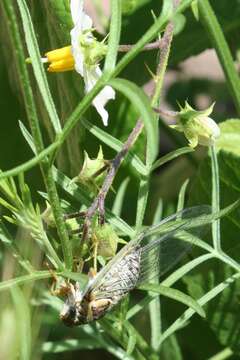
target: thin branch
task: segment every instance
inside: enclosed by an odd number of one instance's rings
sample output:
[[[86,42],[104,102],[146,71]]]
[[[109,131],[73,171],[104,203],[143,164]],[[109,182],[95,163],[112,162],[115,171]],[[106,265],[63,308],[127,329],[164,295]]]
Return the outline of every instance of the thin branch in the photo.
[[[159,49],[160,45],[162,40],[160,39],[154,42],[146,44],[142,49],[142,51],[149,51]],[[120,52],[128,52],[136,45],[134,44],[129,44],[127,45],[119,45],[118,50]]]
[[[174,117],[178,116],[179,112],[175,111],[168,110],[160,108],[155,108],[154,106],[153,110],[157,113],[163,116],[170,117]]]
[[[110,163],[110,167],[102,186],[97,196],[90,207],[88,209],[85,214],[85,220],[83,226],[83,232],[82,239],[80,247],[80,254],[87,237],[88,239],[89,230],[91,223],[92,218],[98,210],[99,212],[99,223],[102,224],[104,223],[105,216],[105,199],[108,192],[113,182],[115,176],[122,162],[126,155],[137,139],[141,132],[144,126],[143,122],[140,120],[138,120],[135,127],[130,134],[128,138],[124,144],[121,150],[116,156]],[[76,213],[72,216],[74,217],[78,216],[78,213]]]

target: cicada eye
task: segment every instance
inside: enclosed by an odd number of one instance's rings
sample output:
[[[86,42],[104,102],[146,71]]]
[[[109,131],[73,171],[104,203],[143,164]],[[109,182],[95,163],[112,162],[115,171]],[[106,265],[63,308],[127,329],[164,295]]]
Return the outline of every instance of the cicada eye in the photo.
[[[60,315],[61,320],[63,321],[66,326],[70,326],[71,327],[75,325],[76,319],[76,308],[73,306],[64,306],[62,311]]]

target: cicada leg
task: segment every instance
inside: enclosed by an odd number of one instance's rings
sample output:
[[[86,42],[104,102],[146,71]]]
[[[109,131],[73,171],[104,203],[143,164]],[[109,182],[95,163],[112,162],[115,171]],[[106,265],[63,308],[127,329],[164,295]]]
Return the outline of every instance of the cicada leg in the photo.
[[[51,294],[54,296],[63,296],[68,295],[71,291],[72,293],[72,286],[69,282],[65,281],[59,285],[58,284],[59,282],[57,277],[56,274],[53,273],[53,279],[52,284],[50,290]]]
[[[98,246],[98,242],[95,236],[93,234],[93,268],[96,275],[97,271],[97,260]]]
[[[54,270],[50,268],[50,266],[46,261],[46,266],[48,269],[51,275],[52,282],[50,288],[50,293],[55,296],[58,296],[58,293],[59,289],[57,289],[58,279],[58,278]]]
[[[91,267],[89,270],[88,275],[89,278],[91,279],[96,278],[94,277],[98,274],[97,273],[95,269]]]

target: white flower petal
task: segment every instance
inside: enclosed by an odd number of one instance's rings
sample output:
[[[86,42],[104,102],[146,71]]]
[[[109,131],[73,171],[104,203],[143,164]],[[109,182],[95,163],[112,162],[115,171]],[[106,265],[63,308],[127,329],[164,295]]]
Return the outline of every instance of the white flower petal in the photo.
[[[78,21],[78,17],[79,19],[80,14],[82,14],[83,10],[83,0],[71,0],[70,3],[70,7],[72,19],[74,24],[76,24]]]
[[[84,12],[83,7],[83,0],[71,0],[70,5],[71,10],[71,14],[73,21],[74,24],[79,30],[81,32],[84,30],[91,29],[92,27],[92,19]]]
[[[72,47],[71,48],[72,54],[74,58],[75,64],[75,68],[78,73],[83,77],[84,73],[84,69],[83,71],[84,65],[84,56],[81,47],[80,48],[78,37],[79,39],[79,31],[75,26],[71,31],[70,33],[71,37],[71,43]]]
[[[199,119],[201,123],[209,134],[209,135],[213,140],[218,138],[220,135],[220,129],[216,122],[212,119],[209,117],[199,117]]]
[[[71,13],[74,24],[74,26],[70,34],[71,34],[72,54],[74,58],[75,62],[75,68],[78,73],[84,78],[85,84],[85,91],[88,93],[94,86],[102,74],[100,67],[98,65],[90,67],[85,64],[84,53],[82,48],[80,44],[80,37],[85,30],[91,30],[92,28],[92,19],[84,12],[83,7],[83,0],[71,0],[70,4],[71,8]],[[100,115],[102,119],[104,125],[107,126],[108,122],[108,113],[104,107],[109,100],[115,98],[115,91],[109,86],[105,86],[99,94],[95,98],[93,101],[93,104]],[[90,43],[94,40],[91,31],[86,34],[86,41]]]
[[[108,113],[105,109],[104,107],[109,100],[111,99],[115,99],[115,91],[109,86],[105,86],[101,91],[95,98],[93,101],[93,104],[97,111],[101,117],[104,125],[107,126],[108,124]],[[100,77],[102,73],[102,72],[99,66],[97,66],[90,69],[86,69],[85,72],[84,76],[85,84],[85,88],[86,92],[88,92],[93,88],[97,81]]]
[[[84,61],[84,57],[82,49],[80,45],[80,37],[82,34],[84,30],[90,30],[92,27],[92,20],[83,10],[83,0],[71,0],[70,4],[71,8],[71,13],[73,21],[75,26],[73,28],[70,33],[71,37],[72,52],[75,62],[75,68],[78,73],[82,76],[83,76],[84,71],[83,67]],[[90,42],[91,41],[93,37],[90,31],[88,37]]]

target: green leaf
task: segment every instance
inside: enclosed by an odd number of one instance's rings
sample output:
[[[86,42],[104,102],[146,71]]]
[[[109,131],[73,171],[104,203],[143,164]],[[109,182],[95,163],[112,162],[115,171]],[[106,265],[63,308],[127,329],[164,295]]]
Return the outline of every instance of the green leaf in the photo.
[[[148,284],[144,285],[141,285],[138,289],[143,290],[154,292],[175,300],[184,304],[191,308],[196,312],[202,317],[205,317],[205,312],[196,300],[178,290],[167,287],[162,285],[156,284]]]
[[[220,124],[221,134],[220,138],[217,140],[216,144],[216,148],[218,151],[223,150],[226,152],[230,153],[239,157],[240,157],[240,119],[230,119],[225,121]]]
[[[189,179],[187,179],[182,185],[180,190],[179,192],[177,208],[177,211],[180,211],[184,209],[185,199],[186,192],[189,181]]]
[[[37,280],[40,280],[52,277],[52,273],[51,273],[48,271],[38,271],[34,272],[30,273],[32,274],[20,276],[9,280],[3,281],[0,284],[0,291],[3,291],[11,288],[17,285],[21,285],[25,283],[33,282]]]
[[[137,340],[137,336],[136,332],[132,326],[128,326],[128,322],[126,322],[125,325],[126,329],[127,327],[128,336],[129,336],[128,340],[127,347],[126,351],[128,355],[131,355],[133,352],[135,348]]]
[[[127,187],[129,183],[130,178],[128,177],[123,180],[118,189],[118,191],[114,200],[114,202],[112,208],[112,213],[118,216],[121,216],[121,213],[125,197],[126,193]]]
[[[41,57],[31,18],[27,5],[25,0],[17,0],[18,5],[22,20],[25,36],[27,46],[34,72],[42,97],[44,103],[48,112],[51,121],[54,128],[57,133],[61,132],[61,126],[60,122],[49,88],[47,79],[43,65],[41,61]]]
[[[179,156],[195,151],[193,149],[188,146],[189,147],[186,147],[180,148],[171,152],[170,152],[154,162],[154,163],[151,170],[153,170],[152,171],[166,163],[178,157]]]
[[[111,16],[110,31],[109,35],[108,48],[105,60],[104,67],[104,72],[111,71],[113,70],[116,64],[117,57],[118,53],[118,47],[120,39],[121,27],[121,0],[112,0],[111,3]]]
[[[53,354],[70,351],[81,350],[89,350],[98,349],[102,347],[102,346],[97,339],[89,338],[85,340],[79,339],[69,339],[60,341],[46,342],[42,345],[42,351],[45,353],[53,353]]]
[[[213,212],[218,212],[220,209],[220,196],[219,175],[219,170],[215,146],[210,147],[211,161],[212,183],[212,208]],[[221,251],[221,242],[220,223],[220,219],[218,219],[212,223],[212,235],[214,247],[216,250]]]
[[[19,355],[19,360],[31,360],[31,344],[32,338],[31,319],[30,308],[28,302],[26,298],[27,295],[22,292],[18,287],[11,288],[11,293],[15,309],[16,314],[17,334],[18,344],[20,357]]]
[[[139,233],[141,231],[144,218],[146,210],[147,203],[149,190],[149,183],[148,178],[141,178],[140,180],[138,198],[137,203],[136,222],[135,226],[136,232],[137,233]]]
[[[36,154],[36,150],[33,140],[32,136],[25,126],[20,120],[19,122],[19,126],[23,136],[30,147],[34,154]]]

